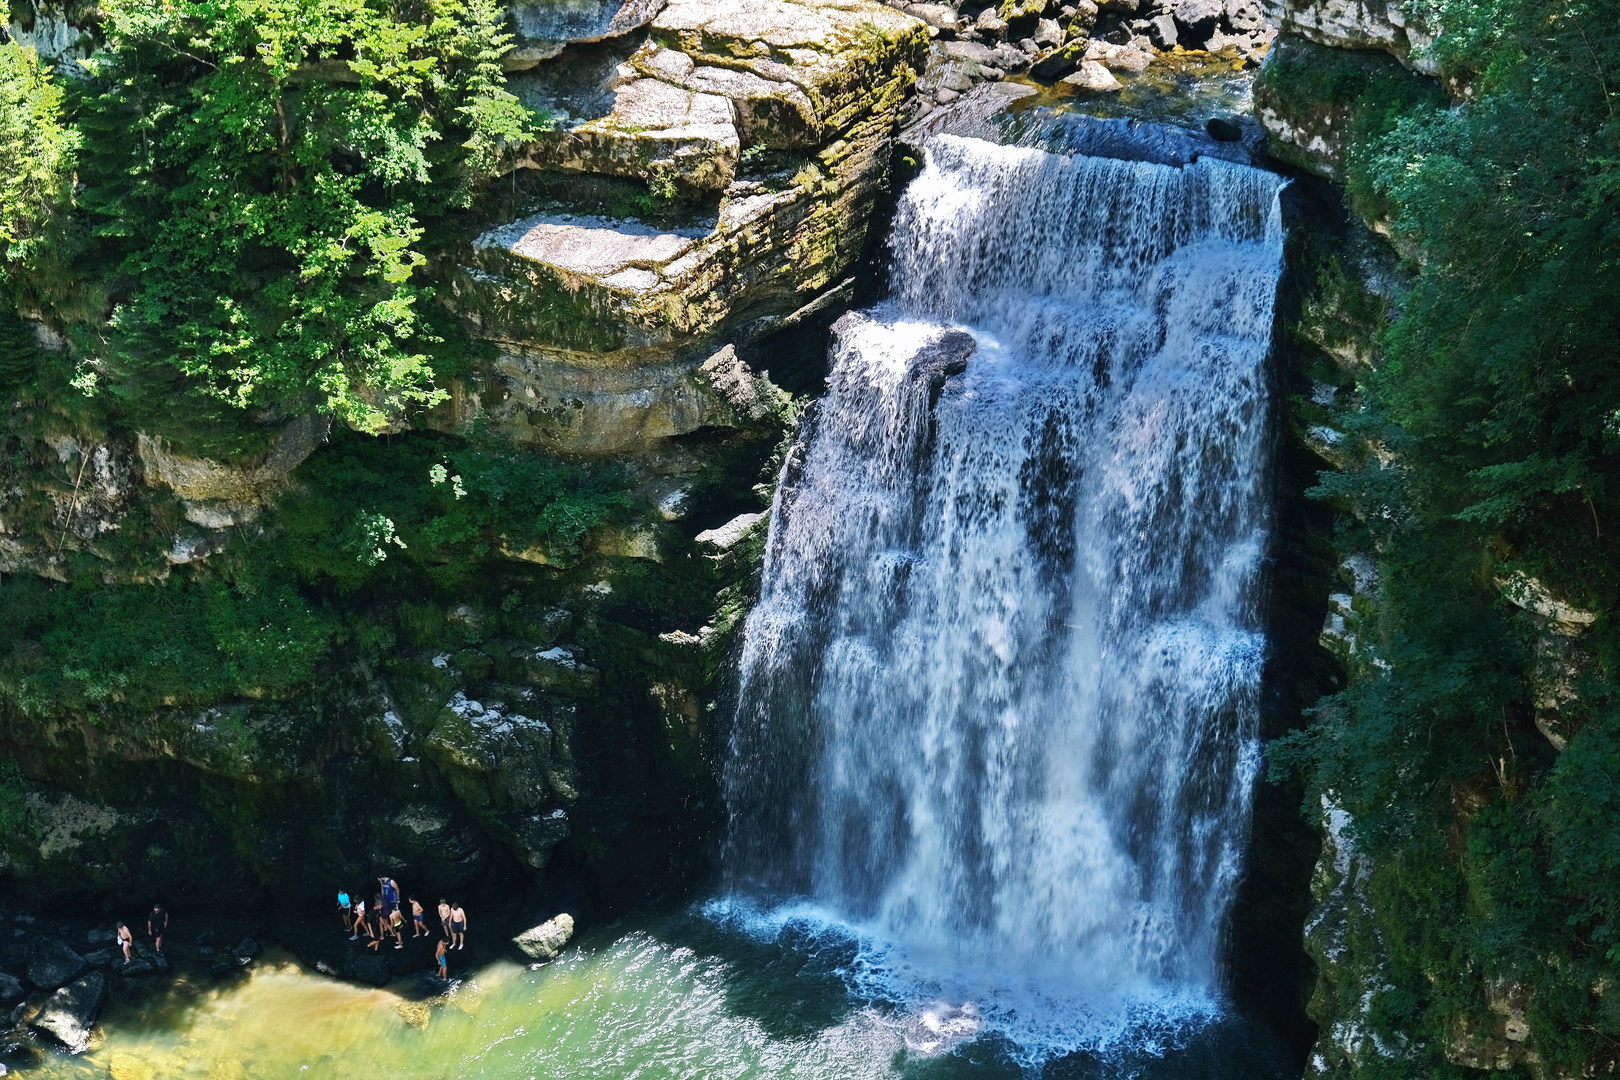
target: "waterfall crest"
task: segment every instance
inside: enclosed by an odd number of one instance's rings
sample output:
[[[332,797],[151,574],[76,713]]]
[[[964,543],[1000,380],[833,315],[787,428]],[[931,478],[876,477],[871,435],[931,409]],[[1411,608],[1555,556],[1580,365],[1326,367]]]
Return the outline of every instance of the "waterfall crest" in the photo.
[[[1255,770],[1268,502],[1266,360],[1281,256],[1280,180],[1266,172],[1206,159],[1183,168],[1040,152],[939,135],[896,212],[892,300],[840,321],[826,396],[815,405],[786,467],[772,514],[761,596],[744,626],[739,694],[724,778],[730,821],[724,860],[732,892],[769,904],[798,902],[891,945],[942,988],[958,973],[989,973],[1116,1000],[1216,993],[1220,927],[1241,867]]]

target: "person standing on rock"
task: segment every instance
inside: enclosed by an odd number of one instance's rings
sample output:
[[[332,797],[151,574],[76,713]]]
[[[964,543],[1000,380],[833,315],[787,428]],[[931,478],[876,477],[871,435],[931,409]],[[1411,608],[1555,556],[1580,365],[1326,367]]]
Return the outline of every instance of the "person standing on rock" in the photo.
[[[126,963],[133,959],[133,935],[125,922],[119,921],[116,926],[117,939],[122,949],[124,959]]]
[[[444,936],[448,939],[451,935],[450,927],[451,913],[451,908],[447,901],[442,897],[438,905],[438,914],[441,925],[441,930]]]
[[[451,936],[454,940],[453,948],[460,949],[464,948],[464,936],[466,928],[466,916],[462,907],[458,904],[451,907],[449,928]]]
[[[351,900],[349,894],[345,891],[340,889],[338,893],[338,905],[344,930],[351,930],[353,917]]]
[[[351,935],[349,940],[353,941],[357,940],[361,929],[366,928],[369,934],[369,925],[366,920],[366,905],[363,899],[357,899],[355,902],[353,922],[351,926]]]
[[[413,939],[422,936],[429,936],[425,923],[424,909],[418,900],[413,897],[409,901],[412,913],[413,929]]]
[[[163,951],[162,943],[164,934],[169,924],[169,914],[165,908],[159,904],[154,904],[147,918],[148,933],[154,940],[154,951],[161,955]]]
[[[397,907],[399,898],[397,885],[391,877],[380,877],[382,910],[385,917]]]
[[[387,917],[389,925],[389,929],[396,941],[395,949],[403,949],[403,940],[402,931],[404,916],[397,905],[392,909]]]
[[[440,979],[448,980],[447,955],[447,941],[441,938],[436,947],[435,956],[437,967],[437,974]]]

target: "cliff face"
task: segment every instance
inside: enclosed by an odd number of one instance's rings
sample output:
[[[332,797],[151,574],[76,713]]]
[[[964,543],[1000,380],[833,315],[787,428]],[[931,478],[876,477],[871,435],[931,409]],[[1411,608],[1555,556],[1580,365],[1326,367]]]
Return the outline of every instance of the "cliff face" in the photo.
[[[483,199],[434,238],[423,270],[445,312],[434,347],[443,401],[425,415],[394,408],[381,436],[355,434],[326,415],[258,412],[251,435],[223,447],[143,428],[119,402],[79,392],[106,314],[37,302],[10,323],[9,346],[43,374],[11,390],[0,514],[0,558],[12,626],[0,692],[1,874],[35,898],[77,892],[198,896],[245,881],[319,890],[386,870],[435,888],[543,872],[620,897],[695,873],[716,812],[708,766],[718,668],[754,578],[780,443],[795,421],[794,391],[814,382],[829,323],[852,301],[899,119],[928,48],[924,23],[866,0],[751,0],[723,5],[673,2],[516,6],[504,85],[546,120]],[[96,14],[37,4],[7,32],[66,65],[96,48]],[[309,63],[298,87],[354,79],[344,62]]]
[[[1305,381],[1290,402],[1294,436],[1317,457],[1322,476],[1313,496],[1336,512],[1336,575],[1319,641],[1340,667],[1340,692],[1319,701],[1308,730],[1274,757],[1279,772],[1298,765],[1311,782],[1309,810],[1324,836],[1304,938],[1318,975],[1309,1011],[1320,1032],[1306,1075],[1317,1077],[1465,1075],[1477,1070],[1546,1077],[1610,1074],[1615,1066],[1606,920],[1572,884],[1593,871],[1572,829],[1612,836],[1607,787],[1586,764],[1607,752],[1604,609],[1610,602],[1605,504],[1536,498],[1538,523],[1493,515],[1435,477],[1453,475],[1435,459],[1469,445],[1464,415],[1479,402],[1468,381],[1441,378],[1444,341],[1415,356],[1409,345],[1446,302],[1480,320],[1497,316],[1495,304],[1474,303],[1468,276],[1436,260],[1463,258],[1446,240],[1473,227],[1453,209],[1454,234],[1437,225],[1433,191],[1404,179],[1423,169],[1499,193],[1509,185],[1493,175],[1491,147],[1430,142],[1410,151],[1399,175],[1386,136],[1401,121],[1408,139],[1431,138],[1440,125],[1502,115],[1536,94],[1542,79],[1488,79],[1436,45],[1443,32],[1394,5],[1288,0],[1270,7],[1281,33],[1256,82],[1256,110],[1275,156],[1309,175],[1301,180],[1347,214],[1320,213],[1295,237],[1299,307],[1289,332]],[[1475,340],[1457,348],[1463,370],[1537,371],[1541,356],[1518,340],[1496,355]],[[1575,539],[1550,542],[1553,517],[1588,510]],[[1507,453],[1491,445],[1472,464],[1471,481],[1511,469],[1484,455]],[[1559,454],[1569,435],[1542,427],[1535,453]],[[1571,399],[1592,400],[1607,391],[1588,379]],[[1412,404],[1420,384],[1426,415]]]

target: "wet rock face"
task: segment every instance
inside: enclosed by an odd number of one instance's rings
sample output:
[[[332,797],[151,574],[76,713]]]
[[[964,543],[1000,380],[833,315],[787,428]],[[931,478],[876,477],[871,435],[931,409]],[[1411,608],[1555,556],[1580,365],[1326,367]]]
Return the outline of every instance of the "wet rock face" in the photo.
[[[105,1002],[107,990],[106,978],[100,972],[94,972],[56,991],[46,1002],[29,1026],[75,1054],[88,1048],[91,1032]]]

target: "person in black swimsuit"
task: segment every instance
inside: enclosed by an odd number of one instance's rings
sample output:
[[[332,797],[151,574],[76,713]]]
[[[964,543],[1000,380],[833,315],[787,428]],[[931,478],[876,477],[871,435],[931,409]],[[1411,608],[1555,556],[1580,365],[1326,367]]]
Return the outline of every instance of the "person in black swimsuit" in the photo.
[[[148,935],[154,938],[154,948],[157,953],[161,954],[163,950],[162,944],[164,934],[169,923],[169,914],[165,908],[155,903],[147,918]]]

